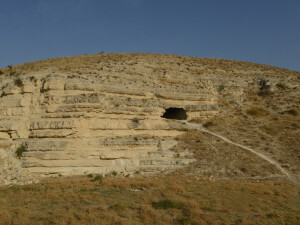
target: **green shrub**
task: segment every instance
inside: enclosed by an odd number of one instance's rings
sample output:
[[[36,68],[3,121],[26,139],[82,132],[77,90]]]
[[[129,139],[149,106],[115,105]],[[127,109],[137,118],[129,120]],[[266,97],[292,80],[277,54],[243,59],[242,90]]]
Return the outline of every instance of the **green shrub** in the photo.
[[[256,116],[262,113],[262,110],[258,108],[253,108],[246,110],[246,113],[253,116]]]
[[[10,77],[11,76],[12,76],[16,75],[16,72],[12,70],[9,72]]]
[[[21,79],[20,78],[16,78],[18,79],[15,79],[14,84],[15,82],[15,85],[19,87],[23,87],[24,85]]]
[[[182,205],[177,202],[174,201],[169,199],[165,199],[161,200],[157,202],[153,202],[152,205],[155,209],[171,209],[169,208],[181,209],[182,207]]]
[[[298,115],[298,112],[294,109],[293,109],[286,111],[286,112],[291,115],[296,116]]]
[[[140,120],[137,118],[133,118],[132,120],[132,124],[133,123],[137,125],[139,124]]]
[[[19,157],[19,159],[23,157],[22,155],[24,155],[22,154],[28,150],[26,149],[25,145],[22,144],[19,148],[17,148],[16,152],[15,152],[18,159]]]
[[[258,113],[259,112],[255,109],[250,109],[246,111],[247,114],[252,115],[257,115]]]
[[[112,175],[115,176],[117,175],[117,172],[116,171],[112,171]]]
[[[265,132],[270,135],[275,135],[279,132],[278,131],[276,128],[269,126],[264,126],[266,125],[259,127]]]
[[[218,91],[219,93],[223,92],[225,88],[224,84],[222,84],[218,86]]]
[[[141,121],[137,118],[133,118],[132,121],[132,126],[133,128],[137,128],[139,126],[140,122]]]
[[[123,211],[127,209],[127,206],[123,204],[119,203],[117,203],[112,205],[108,208],[118,211]]]
[[[268,91],[270,89],[270,85],[266,84],[268,83],[268,80],[261,78],[259,82],[259,90],[264,91]]]
[[[176,220],[178,224],[183,224],[183,225],[187,224],[191,224],[193,222],[191,218],[189,217],[179,217],[181,218],[177,218]]]
[[[4,73],[4,72],[0,70],[0,75],[3,75]]]
[[[9,75],[12,76],[16,75],[16,73],[13,69],[12,65],[8,65],[7,67],[9,71]]]
[[[92,178],[93,178],[93,174],[88,174],[87,177]]]
[[[210,127],[214,125],[216,125],[211,121],[209,121],[205,123],[202,125],[206,128]]]
[[[91,181],[95,182],[98,181],[101,183],[103,179],[104,178],[100,175],[96,175]]]
[[[269,81],[265,79],[261,78],[259,82],[259,93],[257,93],[261,96],[265,96],[271,94],[270,88],[272,87],[266,83],[270,82]]]
[[[276,86],[277,88],[282,89],[286,89],[286,86],[285,85],[281,83],[277,83]]]

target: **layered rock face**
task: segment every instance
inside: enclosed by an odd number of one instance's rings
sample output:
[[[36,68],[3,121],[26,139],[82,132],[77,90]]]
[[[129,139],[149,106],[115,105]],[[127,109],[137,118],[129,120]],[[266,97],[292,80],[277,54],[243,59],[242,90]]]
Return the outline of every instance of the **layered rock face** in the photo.
[[[224,76],[225,71],[212,72],[202,64],[186,58],[152,55],[96,55],[46,61],[34,64],[26,64],[16,68],[20,76],[6,74],[1,76],[0,121],[0,160],[5,163],[0,165],[2,181],[8,183],[21,182],[26,183],[34,181],[38,177],[64,175],[76,175],[94,173],[107,173],[114,171],[121,173],[132,173],[137,171],[152,172],[179,168],[193,161],[192,154],[184,149],[179,153],[172,152],[172,147],[176,145],[176,136],[185,133],[186,125],[180,120],[163,118],[164,111],[169,108],[179,108],[185,110],[188,120],[195,118],[208,118],[219,112],[217,104],[219,100],[219,92],[224,84],[233,102],[238,103],[243,101],[247,78]],[[25,150],[18,159],[14,153],[22,145]]]

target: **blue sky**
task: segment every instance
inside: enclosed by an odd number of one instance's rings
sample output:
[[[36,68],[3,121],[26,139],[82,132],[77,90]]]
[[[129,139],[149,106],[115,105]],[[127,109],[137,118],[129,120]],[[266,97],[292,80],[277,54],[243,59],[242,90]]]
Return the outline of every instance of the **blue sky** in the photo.
[[[300,0],[0,0],[0,68],[21,63],[56,57],[89,54],[93,54],[103,51],[107,53],[118,52],[163,53],[191,56],[230,59],[262,63],[300,71]]]

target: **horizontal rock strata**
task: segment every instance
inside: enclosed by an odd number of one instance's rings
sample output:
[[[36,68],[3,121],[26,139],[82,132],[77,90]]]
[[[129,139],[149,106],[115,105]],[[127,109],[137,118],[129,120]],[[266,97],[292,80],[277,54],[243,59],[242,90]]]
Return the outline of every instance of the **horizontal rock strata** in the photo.
[[[80,72],[64,71],[51,66],[33,71],[27,71],[20,75],[21,85],[16,84],[16,77],[1,75],[0,122],[0,147],[2,160],[10,158],[12,164],[11,168],[12,174],[25,173],[38,177],[61,175],[73,175],[93,173],[108,173],[112,171],[128,173],[137,171],[152,172],[179,168],[193,161],[191,154],[182,153],[176,153],[171,150],[177,143],[175,137],[185,132],[186,126],[178,120],[169,120],[162,117],[166,109],[172,107],[182,108],[186,111],[188,120],[195,118],[208,118],[219,112],[218,105],[220,87],[225,84],[227,91],[235,102],[243,102],[244,94],[244,89],[247,84],[246,80],[239,77],[224,76],[221,72],[216,74],[191,72],[178,69],[160,70],[157,66],[157,62],[138,62],[132,65],[130,59],[121,61],[123,66],[119,65],[117,60],[107,63],[99,62],[98,66],[92,67],[80,68]],[[26,150],[20,159],[16,158],[15,152],[20,146],[24,146]],[[3,180],[14,180],[4,170],[1,164]],[[32,182],[32,178],[24,182]]]

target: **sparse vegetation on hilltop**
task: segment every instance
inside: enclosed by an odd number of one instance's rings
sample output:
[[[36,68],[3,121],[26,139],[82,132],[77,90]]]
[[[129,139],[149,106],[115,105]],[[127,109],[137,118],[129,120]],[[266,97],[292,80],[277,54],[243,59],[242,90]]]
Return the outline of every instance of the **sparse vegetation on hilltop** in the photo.
[[[103,69],[110,65],[125,65],[124,72],[134,66],[139,62],[143,63],[149,61],[157,63],[157,65],[153,68],[157,71],[171,71],[180,69],[181,71],[185,71],[192,74],[208,74],[221,73],[224,75],[229,75],[233,76],[246,74],[259,75],[263,73],[265,76],[282,74],[287,75],[298,76],[299,72],[292,71],[266,65],[237,61],[221,59],[203,58],[169,55],[126,53],[112,53],[110,54],[85,55],[50,59],[38,61],[15,66],[10,66],[1,70],[6,73],[13,75],[21,72],[24,73],[34,72],[44,70],[58,71],[75,74],[87,73],[86,69],[90,69],[92,75],[96,69],[97,70],[101,68]]]
[[[23,87],[23,85],[24,85],[22,80],[20,78],[16,78],[18,79],[15,79],[14,84],[15,82],[15,85],[19,87]]]

